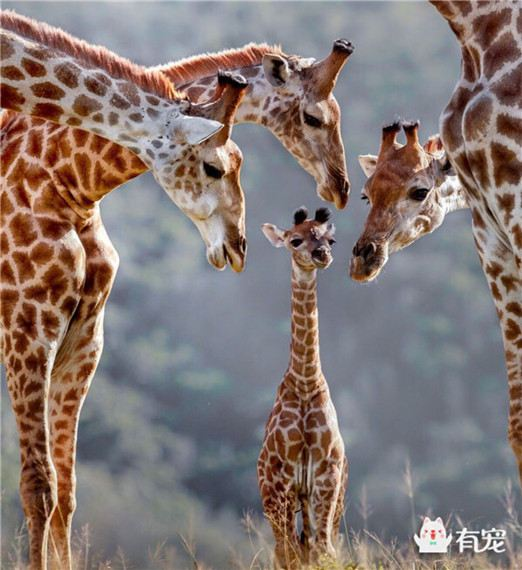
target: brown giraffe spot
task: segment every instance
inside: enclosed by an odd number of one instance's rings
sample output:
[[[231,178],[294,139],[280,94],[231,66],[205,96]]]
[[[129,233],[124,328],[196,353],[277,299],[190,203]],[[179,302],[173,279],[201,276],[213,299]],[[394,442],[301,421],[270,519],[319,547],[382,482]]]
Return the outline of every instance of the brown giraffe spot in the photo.
[[[492,92],[504,105],[513,106],[520,108],[522,108],[522,99],[520,96],[520,86],[522,83],[522,63],[509,73],[507,73],[490,88]]]
[[[493,142],[491,145],[491,155],[494,166],[494,172],[495,184],[500,187],[504,184],[509,184],[516,185],[520,181],[522,174],[522,162],[512,150],[499,143]]]
[[[6,83],[0,83],[0,99],[2,102],[2,107],[17,111],[21,111],[22,110],[21,106],[25,103],[25,97],[15,88],[5,84]]]
[[[98,123],[103,123],[104,121],[104,117],[102,113],[97,113],[92,116],[92,120]],[[99,136],[98,138],[100,138]]]
[[[138,113],[133,113],[129,115],[130,120],[131,120],[134,122],[140,123],[143,122],[143,116],[141,113],[137,112]]]
[[[2,60],[10,58],[15,53],[15,49],[13,48],[12,41],[6,37],[2,35],[0,38],[0,57]]]
[[[0,275],[1,283],[4,285],[10,284],[13,285],[15,284],[15,275],[10,263],[6,258],[0,265]]]
[[[506,305],[506,311],[507,311],[517,316],[522,317],[522,308],[520,304],[515,302],[511,302]]]
[[[501,301],[503,298],[497,285],[495,282],[490,282],[490,288],[492,295],[496,300]]]
[[[118,82],[117,86],[119,91],[131,104],[136,105],[140,105],[141,100],[139,94],[137,87],[132,83],[128,81],[124,81],[122,82]]]
[[[44,333],[48,339],[53,340],[57,338],[59,332],[59,328],[60,322],[57,316],[53,312],[49,311],[42,311],[41,316],[41,322]],[[51,300],[52,298],[52,292],[51,294]]]
[[[72,127],[79,127],[82,123],[83,122],[79,119],[75,117],[70,117],[72,118],[67,119],[66,124]]]
[[[58,122],[60,118],[63,113],[63,109],[59,105],[52,103],[39,103],[34,106],[31,113],[47,120]]]
[[[505,288],[507,292],[509,292],[516,289],[518,284],[519,284],[519,280],[511,276],[501,276],[501,281]]]
[[[4,324],[7,330],[10,328],[12,315],[19,298],[19,294],[16,290],[3,287],[0,293],[0,313]],[[7,346],[6,351],[7,353]]]
[[[505,27],[509,24],[511,16],[511,10],[507,7],[506,9],[496,13],[495,15],[489,14],[477,17],[473,20],[472,27],[474,33],[474,37],[482,49],[486,50]]]
[[[51,240],[57,240],[61,238],[71,229],[70,224],[63,222],[47,217],[38,216],[38,224],[40,227],[43,237],[47,238]]]
[[[91,135],[87,132],[79,129],[74,129],[72,132],[74,141],[76,146],[81,147],[85,145]]]
[[[116,125],[118,123],[119,119],[119,118],[118,114],[112,111],[109,114],[108,119],[109,125],[112,126]]]
[[[160,100],[156,97],[151,95],[147,95],[146,97],[146,101],[150,104],[156,106],[160,103]]]
[[[38,265],[44,265],[49,262],[53,255],[53,249],[50,245],[43,243],[39,243],[34,246],[30,252],[30,256],[33,262]]]
[[[12,256],[18,275],[18,282],[23,283],[35,276],[35,271],[33,265],[29,256],[27,253],[19,251],[15,251]]]
[[[506,322],[505,335],[507,340],[513,341],[519,337],[521,333],[521,330],[519,326],[514,320],[510,319],[509,318]]]
[[[19,156],[22,140],[23,139],[19,139],[10,143],[11,144],[2,145],[2,159],[0,162],[0,170],[2,176],[6,176],[8,171],[15,160]]]
[[[42,46],[36,47],[27,47],[24,49],[25,53],[41,61],[46,61],[51,58],[55,57],[55,53],[50,49]]]
[[[36,158],[40,158],[43,149],[42,144],[42,132],[32,129],[28,133],[26,151],[29,155]]]
[[[0,198],[0,211],[4,219],[6,217],[13,213],[14,209],[12,204],[7,195],[7,193],[2,193],[1,197]]]
[[[43,286],[45,286],[49,291],[50,299],[53,304],[56,304],[63,295],[67,292],[68,286],[68,282],[62,268],[56,264],[53,264],[45,273],[41,278]]]
[[[102,137],[96,136],[92,136],[91,141],[90,148],[95,155],[101,155],[103,151],[107,145],[115,146],[118,148],[122,148],[117,145],[113,145],[110,141]]]
[[[488,172],[488,164],[486,152],[482,148],[474,151],[465,153],[474,178],[482,188],[489,188],[490,184]]]
[[[92,98],[82,94],[76,98],[72,108],[75,113],[83,117],[87,116],[93,112],[101,110],[103,106],[100,102]]]
[[[129,108],[130,107],[130,103],[124,99],[124,98],[119,95],[115,93],[111,98],[109,103],[115,107],[119,109],[125,110]]]
[[[22,71],[21,71],[15,66],[6,66],[1,68],[1,74],[4,78],[15,81],[19,81],[24,79],[25,77]]]
[[[21,59],[21,64],[25,71],[32,77],[42,77],[46,75],[47,71],[44,65],[36,61],[26,58]]]
[[[507,226],[512,218],[512,213],[515,206],[515,198],[514,194],[506,193],[502,195],[497,194],[496,197],[497,204],[500,210],[504,211],[504,222]]]
[[[487,264],[486,268],[486,272],[490,277],[491,275],[492,279],[496,280],[502,272],[503,268],[499,263],[495,262],[491,262]]]
[[[100,96],[104,96],[107,92],[107,87],[106,83],[101,81],[96,77],[87,77],[84,81],[85,86],[87,90],[96,95]]]
[[[17,332],[20,332],[32,339],[35,339],[37,336],[36,313],[36,309],[33,305],[23,302],[21,309],[18,313],[16,319],[16,323],[18,330]]]
[[[518,142],[522,131],[522,119],[502,113],[500,113],[497,118],[497,129],[499,133],[504,135]]]
[[[74,89],[78,87],[79,83],[78,78],[81,72],[80,68],[74,64],[69,62],[68,62],[57,65],[54,69],[54,73],[57,79],[63,84],[67,87]]]
[[[76,154],[74,158],[74,162],[76,170],[79,176],[81,184],[85,187],[89,187],[90,180],[91,160],[87,154]]]
[[[514,237],[516,246],[520,249],[522,249],[522,229],[521,227],[518,223],[514,225],[512,229],[512,233]]]
[[[42,303],[46,302],[47,298],[47,294],[48,292],[46,288],[40,285],[37,285],[26,288],[24,291],[24,297],[28,300],[37,302]]]
[[[490,123],[493,106],[491,98],[484,95],[473,101],[472,105],[467,108],[463,118],[464,132],[467,140],[473,140],[484,136]]]
[[[31,245],[36,239],[38,235],[34,228],[33,222],[30,216],[26,214],[20,213],[12,218],[10,225],[11,234],[15,245],[19,247],[25,247]]]
[[[159,112],[156,110],[151,108],[147,108],[146,111],[148,116],[153,119],[157,118],[159,116]]]
[[[521,54],[520,50],[514,37],[510,31],[508,31],[499,38],[483,55],[483,67],[485,76],[489,79],[499,70],[499,62],[503,62],[503,64],[517,60]]]

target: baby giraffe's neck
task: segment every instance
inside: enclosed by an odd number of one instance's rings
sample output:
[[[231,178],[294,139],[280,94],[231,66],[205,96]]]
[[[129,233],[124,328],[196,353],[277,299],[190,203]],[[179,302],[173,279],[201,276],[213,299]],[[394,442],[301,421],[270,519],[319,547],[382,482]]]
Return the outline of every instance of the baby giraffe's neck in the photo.
[[[291,288],[292,294],[291,317],[291,350],[289,366],[284,381],[291,388],[304,399],[317,392],[325,382],[321,367],[319,348],[319,330],[317,302],[317,270],[307,271],[300,268],[296,262],[292,259],[292,279]]]

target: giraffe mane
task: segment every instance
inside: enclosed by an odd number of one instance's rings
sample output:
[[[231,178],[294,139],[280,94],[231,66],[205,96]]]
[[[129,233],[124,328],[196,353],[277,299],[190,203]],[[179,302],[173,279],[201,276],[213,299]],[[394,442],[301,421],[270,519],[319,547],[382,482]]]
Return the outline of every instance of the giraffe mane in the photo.
[[[0,23],[2,28],[49,48],[62,52],[75,58],[87,65],[98,67],[106,71],[113,78],[131,81],[144,90],[169,99],[183,97],[174,87],[168,79],[162,74],[138,65],[123,57],[117,55],[103,46],[92,45],[85,41],[77,38],[58,28],[18,14],[10,10],[1,10],[0,15]]]
[[[224,71],[261,64],[264,54],[273,53],[284,55],[279,45],[270,45],[266,43],[250,43],[240,48],[229,49],[214,53],[206,53],[189,57],[176,61],[154,67],[149,69],[162,72],[176,85],[180,86],[199,79],[217,74],[220,70]]]

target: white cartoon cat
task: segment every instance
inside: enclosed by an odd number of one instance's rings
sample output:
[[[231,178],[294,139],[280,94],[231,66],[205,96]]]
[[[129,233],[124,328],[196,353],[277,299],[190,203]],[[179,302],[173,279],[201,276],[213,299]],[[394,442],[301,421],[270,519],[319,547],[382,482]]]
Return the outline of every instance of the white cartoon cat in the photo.
[[[420,532],[420,538],[417,534],[413,537],[419,549],[419,553],[447,553],[449,545],[452,539],[452,535],[446,538],[446,533],[442,519],[439,517],[433,522],[429,517],[425,517]]]

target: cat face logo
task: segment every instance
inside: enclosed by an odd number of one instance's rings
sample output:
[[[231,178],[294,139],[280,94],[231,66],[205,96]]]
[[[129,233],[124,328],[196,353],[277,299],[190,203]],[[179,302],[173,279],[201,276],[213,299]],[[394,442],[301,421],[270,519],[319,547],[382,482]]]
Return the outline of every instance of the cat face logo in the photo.
[[[415,542],[419,548],[419,553],[447,553],[449,545],[452,539],[452,535],[446,536],[446,531],[442,520],[439,516],[434,522],[429,517],[425,517],[420,532],[420,536],[416,535],[414,537]]]

